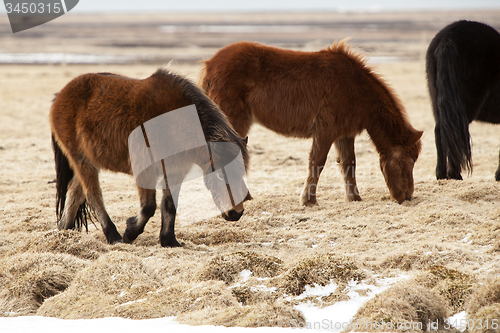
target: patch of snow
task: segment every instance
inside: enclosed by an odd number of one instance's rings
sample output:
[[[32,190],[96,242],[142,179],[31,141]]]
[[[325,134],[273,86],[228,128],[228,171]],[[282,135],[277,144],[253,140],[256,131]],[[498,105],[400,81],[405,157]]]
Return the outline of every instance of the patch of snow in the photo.
[[[337,288],[337,284],[333,283],[324,286],[318,285],[316,284],[312,287],[308,285],[305,286],[305,290],[302,294],[295,298],[296,299],[301,299],[305,298],[309,296],[316,296],[320,297],[323,296],[327,296],[335,292]]]
[[[55,318],[32,316],[23,316],[25,317],[0,318],[0,326],[2,332],[17,333],[31,332],[35,330],[39,333],[67,332],[76,333],[101,332],[115,332],[126,333],[149,332],[178,332],[201,333],[217,333],[221,332],[230,333],[274,333],[291,332],[291,328],[251,328],[233,327],[231,328],[207,325],[203,326],[192,326],[181,324],[175,321],[175,317],[169,317],[156,319],[134,320],[115,317],[92,319],[67,320]]]
[[[294,307],[303,313],[307,323],[314,329],[327,330],[335,332],[340,332],[349,327],[352,319],[361,306],[366,302],[378,294],[389,288],[393,284],[408,278],[404,275],[399,277],[382,279],[378,280],[378,286],[373,285],[369,285],[363,282],[359,283],[351,280],[347,287],[349,291],[347,295],[351,298],[346,301],[340,301],[330,306],[323,308],[319,308],[311,304],[300,304]],[[336,284],[332,283],[322,288],[314,287],[306,290],[300,297],[307,293],[316,296],[327,296],[337,288]],[[363,289],[367,290],[366,296],[361,296],[355,289]]]
[[[246,269],[240,272],[240,276],[242,277],[243,281],[247,281],[252,274],[253,273],[249,270]]]
[[[464,310],[446,319],[447,323],[448,324],[453,327],[454,327],[462,332],[467,328],[466,320],[467,314]]]
[[[469,240],[472,234],[470,233],[468,233],[464,238],[460,240],[460,242],[469,244],[472,242]]]
[[[156,319],[136,320],[112,317],[97,319],[87,319],[71,320],[34,316],[25,316],[23,317],[12,317],[0,318],[1,332],[18,333],[31,332],[35,328],[38,333],[50,333],[68,331],[75,333],[118,331],[124,333],[136,333],[140,331],[176,331],[194,333],[271,333],[294,332],[299,326],[292,320],[289,328],[264,327],[260,328],[224,327],[207,325],[203,326],[192,326],[181,324],[175,321],[175,317],[169,317]],[[336,332],[342,331],[350,322],[355,314],[362,305],[377,294],[385,290],[394,283],[406,279],[407,275],[394,278],[379,279],[377,286],[351,281],[348,285],[348,296],[351,298],[347,301],[341,301],[323,309],[307,304],[301,304],[294,307],[302,311],[309,325],[313,325],[311,331],[328,330]],[[321,297],[335,292],[337,286],[334,282],[326,286],[307,286],[305,292],[298,297],[315,296]],[[465,322],[465,313],[460,313],[448,319],[451,324]],[[262,285],[254,286],[255,290],[275,291],[275,288],[269,288]],[[362,296],[356,292],[357,288],[367,290],[366,296]],[[125,303],[121,305],[145,301],[141,299],[136,301]],[[249,276],[248,271],[245,276]]]
[[[258,286],[253,286],[250,288],[252,292],[253,291],[261,291],[273,293],[276,292],[277,288],[278,287],[269,287],[262,285],[256,285]]]

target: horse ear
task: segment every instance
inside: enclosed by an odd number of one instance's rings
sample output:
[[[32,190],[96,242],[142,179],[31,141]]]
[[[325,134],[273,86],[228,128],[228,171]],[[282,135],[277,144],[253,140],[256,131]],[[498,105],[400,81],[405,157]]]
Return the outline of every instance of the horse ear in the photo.
[[[423,131],[421,131],[417,130],[415,133],[415,134],[414,138],[415,142],[419,140],[422,136],[423,135]]]

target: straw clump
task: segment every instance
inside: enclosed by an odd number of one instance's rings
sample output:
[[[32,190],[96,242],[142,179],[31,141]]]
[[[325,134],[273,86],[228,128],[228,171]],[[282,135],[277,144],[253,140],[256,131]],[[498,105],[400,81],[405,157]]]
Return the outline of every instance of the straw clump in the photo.
[[[224,282],[210,281],[194,284],[177,279],[163,280],[155,274],[153,268],[149,267],[146,260],[125,252],[113,251],[103,255],[96,261],[77,275],[73,283],[66,292],[45,302],[42,307],[38,310],[37,315],[56,317],[66,319],[84,319],[108,317],[121,317],[135,319],[158,318],[177,315],[184,312],[197,311],[207,308],[214,310],[238,305],[237,301]]]
[[[480,323],[483,325],[475,325],[471,328],[468,329],[473,333],[486,332],[484,333],[500,332],[500,277],[496,277],[495,279],[491,279],[481,286],[478,286],[467,303],[466,308],[468,319],[472,319],[476,323]],[[497,320],[498,325],[491,325],[493,319]],[[490,323],[489,327],[486,323]]]
[[[441,266],[433,266],[428,270],[418,275],[413,279],[417,284],[422,285],[433,290],[443,296],[447,301],[448,304],[453,314],[464,310],[464,306],[467,299],[472,294],[473,286],[476,282],[475,277],[458,271]]]
[[[416,251],[412,253],[400,253],[392,254],[388,256],[383,261],[380,266],[383,268],[388,268],[392,269],[396,268],[408,271],[412,269],[424,269],[432,265],[433,261],[431,257],[421,251]]]
[[[131,302],[138,302],[149,292],[154,292],[163,287],[161,280],[154,275],[148,267],[144,264],[142,259],[131,254],[119,252],[110,252],[103,255],[91,265],[77,274],[72,284],[66,292],[45,302],[38,311],[37,315],[49,316],[67,319],[94,318],[113,316],[120,316],[120,305]]]
[[[476,312],[473,314],[468,314],[469,323],[473,323],[472,327],[468,327],[468,331],[471,333],[496,333],[500,332],[500,303],[494,303],[496,304],[489,305],[482,307]]]
[[[195,285],[182,282],[173,282],[165,283],[166,286],[155,292],[149,292],[142,296],[136,301],[121,304],[117,306],[118,316],[137,319],[150,318],[159,318],[167,316],[177,316],[184,313],[189,313],[209,309],[216,312],[222,311],[226,308],[239,305],[235,298],[227,288],[224,282],[220,281],[212,281],[202,282]]]
[[[109,251],[108,246],[91,236],[72,230],[65,230],[61,231],[55,230],[46,233],[33,239],[28,240],[24,245],[17,249],[18,252],[46,252],[71,254],[82,259],[89,259],[94,260],[98,258],[101,254]]]
[[[239,273],[245,270],[250,270],[255,277],[275,277],[279,272],[283,262],[278,258],[271,256],[263,255],[252,252],[236,252],[234,253],[218,255],[208,262],[201,270],[198,275],[200,280],[220,280],[230,284],[235,280]]]
[[[427,288],[418,285],[413,282],[404,282],[390,288],[374,297],[360,308],[353,319],[353,323],[358,324],[351,327],[351,331],[387,331],[420,332],[425,331],[429,322],[437,322],[441,330],[448,313],[445,299],[437,293]]]
[[[301,312],[295,309],[291,306],[282,302],[264,302],[259,304],[247,306],[239,306],[239,305],[228,307],[215,313],[209,308],[199,311],[191,312],[179,315],[177,318],[178,322],[192,325],[211,325],[231,327],[291,327],[292,323],[303,324],[305,319]]]
[[[68,287],[78,271],[86,267],[88,262],[70,255],[62,254],[40,253],[31,253],[27,254],[21,254],[6,258],[0,261],[0,316],[11,316],[26,315],[35,313],[42,303],[47,299],[62,292]]]
[[[305,286],[314,284],[324,286],[333,281],[339,283],[345,284],[351,280],[358,281],[362,280],[365,276],[364,274],[351,259],[344,257],[338,257],[333,254],[328,253],[318,255],[303,259],[286,271],[281,278],[281,290],[285,293],[293,295],[299,295],[305,291]]]
[[[248,242],[250,236],[246,232],[232,228],[216,228],[218,229],[203,230],[190,233],[186,231],[179,232],[178,237],[184,240],[188,240],[196,245],[201,245],[203,244],[208,246],[224,244],[229,243],[243,243]]]

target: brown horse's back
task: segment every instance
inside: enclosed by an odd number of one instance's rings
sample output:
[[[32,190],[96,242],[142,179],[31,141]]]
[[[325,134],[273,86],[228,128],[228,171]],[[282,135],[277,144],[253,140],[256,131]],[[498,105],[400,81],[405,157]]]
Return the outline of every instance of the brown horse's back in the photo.
[[[380,91],[385,88],[375,83],[376,79],[365,65],[363,58],[351,51],[342,43],[318,52],[301,52],[275,48],[255,43],[243,42],[228,46],[221,50],[211,59],[205,62],[205,74],[201,84],[207,93],[229,117],[230,121],[241,136],[246,136],[249,128],[245,125],[255,121],[276,132],[285,135],[306,138],[311,137],[318,123],[338,129],[350,129],[345,135],[356,135],[366,127],[361,121],[367,117],[361,116],[360,112],[367,112],[365,105],[373,105],[380,101]]]

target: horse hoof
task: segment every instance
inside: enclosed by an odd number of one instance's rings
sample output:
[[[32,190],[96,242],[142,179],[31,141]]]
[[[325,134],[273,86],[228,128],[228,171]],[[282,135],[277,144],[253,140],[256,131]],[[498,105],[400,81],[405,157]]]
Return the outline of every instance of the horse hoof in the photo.
[[[161,239],[160,242],[161,246],[164,247],[182,247],[182,245],[176,240],[175,235],[173,238],[165,239]]]
[[[301,198],[300,203],[302,206],[311,207],[317,205],[317,201],[315,197],[314,198],[306,199],[302,197]]]
[[[346,196],[346,202],[351,202],[362,201],[361,197],[358,195],[354,195],[352,196]]]
[[[123,235],[123,239],[122,237],[123,243],[131,244],[137,237],[137,235],[134,237],[131,233],[126,230],[124,234]]]
[[[123,242],[125,243],[129,243],[129,244],[136,240],[137,237],[143,232],[143,228],[139,230],[137,230],[132,227],[127,227],[123,235]]]
[[[109,244],[113,245],[117,243],[123,243],[123,240],[119,233],[112,235],[111,235],[107,237],[107,240]]]

